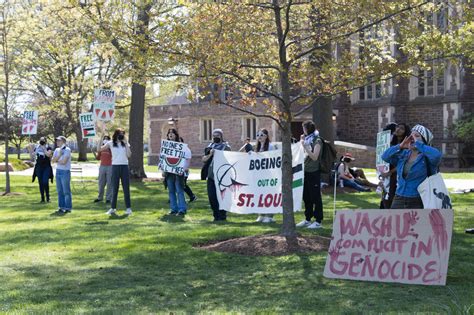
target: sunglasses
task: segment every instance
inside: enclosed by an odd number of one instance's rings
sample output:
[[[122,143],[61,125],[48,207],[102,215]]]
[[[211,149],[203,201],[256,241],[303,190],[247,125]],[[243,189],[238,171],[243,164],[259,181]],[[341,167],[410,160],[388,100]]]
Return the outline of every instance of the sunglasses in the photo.
[[[264,133],[258,133],[257,132],[256,137],[262,137],[267,135]]]

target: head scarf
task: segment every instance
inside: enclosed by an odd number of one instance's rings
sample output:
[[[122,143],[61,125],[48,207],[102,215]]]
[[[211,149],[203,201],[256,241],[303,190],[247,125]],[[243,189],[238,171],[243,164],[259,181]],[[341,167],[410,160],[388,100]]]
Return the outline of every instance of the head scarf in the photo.
[[[426,144],[431,145],[433,139],[433,135],[431,131],[427,128],[423,126],[418,124],[419,125],[415,125],[411,130],[412,132],[414,131],[419,132],[423,139]]]

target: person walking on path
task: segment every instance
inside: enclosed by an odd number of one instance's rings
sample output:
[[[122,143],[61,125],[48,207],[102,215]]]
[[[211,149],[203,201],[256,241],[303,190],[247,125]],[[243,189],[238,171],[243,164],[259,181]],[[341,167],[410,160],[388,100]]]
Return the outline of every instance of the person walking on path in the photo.
[[[111,203],[111,207],[105,214],[112,215],[116,214],[117,208],[117,200],[120,181],[122,186],[126,208],[125,215],[132,215],[130,192],[130,185],[128,161],[131,155],[130,146],[125,136],[125,132],[123,129],[117,128],[112,136],[112,140],[107,142],[101,147],[101,151],[110,150],[112,154],[112,183],[113,191]]]
[[[106,193],[106,204],[109,204],[111,202],[113,194],[112,181],[112,154],[110,149],[103,150],[99,149],[104,145],[109,141],[110,141],[110,137],[106,135],[103,137],[102,142],[99,142],[97,146],[97,154],[94,150],[93,153],[95,158],[100,161],[98,181],[98,197],[93,202],[101,202],[103,199],[105,188],[107,186]]]
[[[56,214],[61,215],[68,213],[72,211],[72,196],[70,184],[71,182],[71,149],[66,145],[67,140],[64,136],[60,136],[56,138],[57,147],[53,153],[52,162],[57,163],[56,170],[56,185],[58,197],[58,205],[59,207]]]
[[[53,170],[51,165],[52,149],[47,143],[45,137],[41,137],[38,144],[34,145],[34,144],[29,145],[28,148],[31,157],[35,162],[35,164],[32,179],[33,183],[37,177],[38,180],[41,198],[41,203],[50,202],[49,184],[49,180],[53,181],[54,176],[53,174]]]

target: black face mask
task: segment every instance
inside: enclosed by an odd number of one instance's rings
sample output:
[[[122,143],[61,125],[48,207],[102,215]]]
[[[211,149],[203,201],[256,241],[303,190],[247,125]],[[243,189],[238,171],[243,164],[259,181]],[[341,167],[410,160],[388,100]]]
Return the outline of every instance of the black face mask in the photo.
[[[39,141],[40,145],[44,145],[47,143],[44,141],[40,141],[40,143]]]
[[[351,159],[344,159],[344,162],[349,163],[347,162],[351,162]]]
[[[221,142],[221,138],[217,137],[214,137],[213,140],[214,143],[220,143]]]
[[[124,140],[124,135],[123,134],[119,134],[117,137],[117,139],[121,141]]]

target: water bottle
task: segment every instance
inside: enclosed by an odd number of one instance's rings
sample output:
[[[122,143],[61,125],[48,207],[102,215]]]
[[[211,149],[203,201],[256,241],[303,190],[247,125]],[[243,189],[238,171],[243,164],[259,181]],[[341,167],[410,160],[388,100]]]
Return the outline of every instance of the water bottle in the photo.
[[[344,184],[342,179],[340,179],[339,182],[339,187],[344,187]]]
[[[376,193],[380,195],[382,194],[383,190],[381,186],[379,186],[381,185],[377,186]]]

